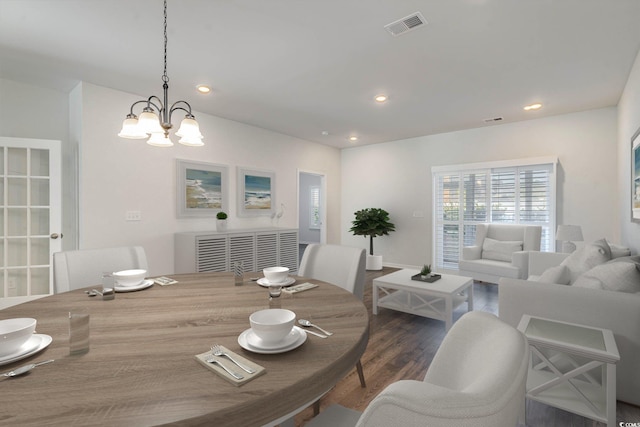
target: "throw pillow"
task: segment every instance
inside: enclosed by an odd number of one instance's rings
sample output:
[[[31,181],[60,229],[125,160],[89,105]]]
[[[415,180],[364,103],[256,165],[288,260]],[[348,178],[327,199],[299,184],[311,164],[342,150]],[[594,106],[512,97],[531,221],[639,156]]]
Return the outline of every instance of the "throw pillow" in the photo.
[[[570,283],[573,284],[578,277],[587,271],[598,265],[605,263],[611,259],[611,251],[605,239],[601,239],[586,245],[577,250],[567,257],[560,265],[564,265],[569,269],[571,278]]]
[[[565,265],[559,265],[545,270],[537,280],[539,282],[545,283],[556,284],[568,285],[571,278],[570,271]]]
[[[609,262],[597,266],[582,275],[575,281],[574,286],[594,288],[622,292],[635,293],[640,292],[640,273],[633,262]]]
[[[631,252],[630,253],[630,248],[615,244],[611,243],[607,241],[611,250],[611,258],[613,259],[621,257],[625,257],[630,256]]]
[[[489,238],[485,238],[483,243],[482,254],[483,259],[511,262],[513,252],[519,251],[523,250],[523,241],[502,241]]]

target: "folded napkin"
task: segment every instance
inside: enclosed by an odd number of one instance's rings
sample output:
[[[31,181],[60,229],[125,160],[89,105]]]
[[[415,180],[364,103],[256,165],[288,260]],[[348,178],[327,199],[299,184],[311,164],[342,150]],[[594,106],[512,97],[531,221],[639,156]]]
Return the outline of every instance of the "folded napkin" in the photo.
[[[214,372],[229,382],[237,386],[240,386],[265,373],[267,369],[231,351],[224,346],[220,346],[222,350],[239,362],[244,364],[248,367],[253,369],[257,372],[250,374],[239,367],[228,358],[223,356],[212,356],[211,351],[206,352],[195,356],[198,361],[206,367]],[[241,374],[244,378],[239,380],[233,377],[217,364],[206,362],[211,357],[212,357],[234,372]]]
[[[317,287],[318,287],[318,285],[307,282],[288,287],[281,289],[285,292],[290,293],[295,293],[300,292]]]

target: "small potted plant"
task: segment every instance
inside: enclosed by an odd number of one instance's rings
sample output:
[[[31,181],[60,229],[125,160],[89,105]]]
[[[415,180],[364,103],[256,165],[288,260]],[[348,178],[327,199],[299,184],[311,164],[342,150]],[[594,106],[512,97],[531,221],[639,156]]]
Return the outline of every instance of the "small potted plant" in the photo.
[[[366,263],[366,270],[382,270],[382,255],[374,255],[373,246],[373,237],[387,235],[392,231],[395,231],[395,225],[389,221],[389,213],[383,209],[375,208],[367,208],[355,212],[355,219],[352,223],[352,227],[349,231],[356,235],[361,235],[369,238],[370,248]]]
[[[227,220],[228,216],[225,212],[221,211],[216,214],[216,230],[220,232],[226,231],[227,229]]]
[[[431,265],[429,264],[430,265],[425,264],[421,270],[420,273],[421,278],[424,279],[430,278],[432,273],[431,269]]]

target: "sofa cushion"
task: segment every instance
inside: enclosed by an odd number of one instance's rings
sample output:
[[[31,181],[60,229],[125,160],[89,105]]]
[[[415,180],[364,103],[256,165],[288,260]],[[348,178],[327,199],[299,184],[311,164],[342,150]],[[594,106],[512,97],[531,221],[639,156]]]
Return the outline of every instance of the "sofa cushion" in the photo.
[[[560,265],[553,267],[549,268],[542,273],[537,279],[538,282],[554,284],[559,284],[566,285],[570,283],[571,275],[569,269],[564,265]]]
[[[519,251],[523,250],[523,241],[502,241],[489,238],[485,238],[483,243],[482,252],[482,258],[492,260],[498,261],[511,262],[513,252]]]
[[[459,260],[459,269],[462,275],[473,276],[473,272],[494,276],[513,278],[519,278],[520,270],[515,266],[510,263],[492,260],[481,259],[479,260]]]
[[[611,251],[609,246],[605,239],[600,239],[584,246],[574,252],[565,259],[560,265],[564,265],[569,269],[571,278],[569,283],[573,284],[578,277],[596,266],[611,260]]]
[[[623,292],[634,293],[640,292],[640,272],[634,262],[616,262],[612,261],[607,263],[599,265],[578,277],[572,286]]]

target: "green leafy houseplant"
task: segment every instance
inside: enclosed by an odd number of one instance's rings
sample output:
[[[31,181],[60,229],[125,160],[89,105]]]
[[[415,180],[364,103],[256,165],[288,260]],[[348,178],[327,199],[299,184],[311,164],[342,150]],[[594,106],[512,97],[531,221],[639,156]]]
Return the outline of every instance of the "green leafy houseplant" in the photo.
[[[431,265],[429,264],[430,265],[425,264],[421,270],[420,273],[421,276],[429,276],[431,273]]]
[[[226,220],[228,216],[225,212],[221,211],[216,214],[216,218],[219,220]]]
[[[390,231],[395,231],[395,225],[389,221],[389,213],[383,209],[375,208],[367,208],[355,212],[355,218],[349,231],[356,235],[361,235],[370,238],[370,255],[374,255],[373,246],[373,238],[379,236],[388,235]]]

